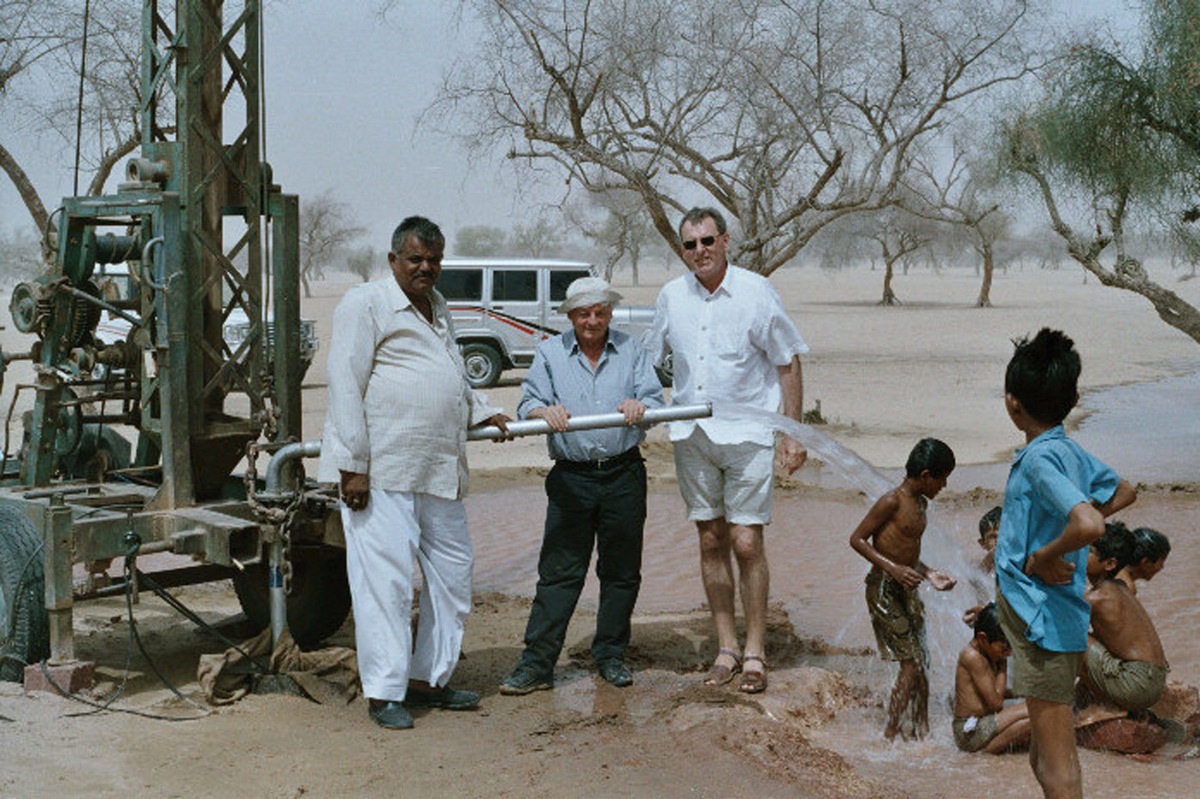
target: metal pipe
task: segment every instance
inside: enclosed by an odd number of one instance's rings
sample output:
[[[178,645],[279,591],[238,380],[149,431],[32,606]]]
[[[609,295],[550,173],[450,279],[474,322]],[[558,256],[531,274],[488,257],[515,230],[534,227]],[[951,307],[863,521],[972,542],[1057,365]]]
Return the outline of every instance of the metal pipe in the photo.
[[[266,469],[265,486],[264,492],[259,495],[260,499],[278,496],[282,488],[284,466],[289,462],[298,458],[319,456],[321,452],[321,443],[319,439],[287,444],[273,454]]]
[[[286,595],[283,582],[282,566],[283,560],[283,543],[279,539],[268,543],[268,584],[272,651],[276,646],[287,626],[287,618]]]
[[[135,327],[141,327],[142,320],[130,314],[99,298],[64,283],[58,285],[57,290],[97,306],[106,311],[123,319]]]
[[[712,415],[711,403],[648,409],[637,426],[646,426],[664,422],[708,417]],[[623,414],[619,412],[601,414],[574,416],[568,420],[567,431],[573,431],[624,426],[626,422]],[[507,426],[509,435],[515,438],[554,432],[543,418],[510,422]],[[498,426],[490,425],[483,427],[473,427],[468,432],[468,441],[488,440],[504,436]]]
[[[141,281],[158,291],[167,291],[169,280],[164,276],[162,283],[155,282],[149,275],[155,265],[151,257],[152,250],[156,247],[161,248],[165,242],[165,237],[159,236],[151,239],[143,246],[142,258],[138,263]]]
[[[310,440],[285,445],[273,454],[267,466],[264,490],[256,496],[259,500],[270,501],[292,494],[283,490],[283,470],[287,463],[300,457],[315,457],[321,455],[321,440]],[[647,426],[664,422],[708,417],[712,415],[711,402],[693,405],[648,409],[638,425]],[[624,426],[626,422],[623,414],[619,412],[576,416],[568,420],[567,431],[573,431]],[[541,419],[533,419],[508,423],[509,434],[513,437],[522,437],[553,432],[547,422]],[[488,440],[504,436],[496,425],[471,428],[468,432],[468,441]]]

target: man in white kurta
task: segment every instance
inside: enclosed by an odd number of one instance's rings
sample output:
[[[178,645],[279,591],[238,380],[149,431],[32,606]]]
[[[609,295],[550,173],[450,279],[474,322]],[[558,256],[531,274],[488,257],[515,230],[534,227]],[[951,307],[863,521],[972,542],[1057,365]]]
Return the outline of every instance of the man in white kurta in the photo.
[[[336,309],[328,363],[329,404],[323,435],[320,480],[339,482],[356,632],[359,671],[371,718],[386,728],[406,729],[414,725],[407,707],[474,708],[480,695],[447,687],[459,658],[465,619],[471,606],[472,551],[462,499],[467,489],[466,432],[469,426],[486,421],[503,426],[506,419],[467,383],[446,303],[435,288],[445,243],[439,228],[423,217],[409,217],[396,229],[388,256],[393,275],[349,289]],[[410,623],[414,565],[420,566],[424,582],[415,647]]]

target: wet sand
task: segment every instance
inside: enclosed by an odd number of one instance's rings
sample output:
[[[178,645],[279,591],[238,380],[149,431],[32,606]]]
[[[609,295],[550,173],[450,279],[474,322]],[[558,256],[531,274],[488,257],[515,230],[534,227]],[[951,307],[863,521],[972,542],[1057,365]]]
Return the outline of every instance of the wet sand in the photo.
[[[987,757],[957,753],[949,737],[946,666],[968,635],[955,615],[972,600],[963,593],[926,596],[934,617],[949,619],[934,636],[933,736],[924,742],[890,744],[882,738],[883,704],[895,672],[876,657],[860,594],[864,564],[844,542],[868,500],[836,470],[814,462],[781,486],[768,542],[772,565],[771,688],[758,698],[698,685],[716,648],[698,580],[695,542],[675,490],[665,430],[654,429],[646,449],[653,477],[642,592],[630,654],[637,682],[622,692],[595,681],[587,651],[594,622],[595,588],[590,582],[568,636],[555,690],[520,698],[500,697],[495,687],[516,661],[528,609],[544,507],[541,479],[548,464],[541,440],[471,444],[473,490],[468,505],[477,552],[476,602],[455,683],[485,694],[479,713],[425,712],[412,733],[388,733],[369,724],[361,701],[320,705],[290,695],[253,696],[194,721],[168,722],[115,713],[76,716],[87,708],[47,694],[23,696],[18,686],[0,685],[0,796],[330,796],[565,797],[953,797],[977,792],[1003,799],[1037,795],[1025,756]],[[1113,398],[1118,410],[1137,406],[1144,395],[1161,404],[1111,427],[1090,445],[1126,459],[1143,498],[1121,518],[1166,531],[1176,546],[1164,572],[1139,594],[1158,623],[1176,681],[1200,684],[1200,616],[1193,593],[1200,557],[1190,545],[1200,504],[1200,441],[1175,447],[1162,470],[1154,454],[1180,399],[1136,393],[1139,384],[1194,375],[1200,354],[1195,343],[1161,323],[1141,298],[1084,282],[1079,270],[998,274],[991,309],[972,308],[978,280],[970,271],[897,276],[900,308],[876,308],[882,275],[865,271],[830,274],[803,268],[772,278],[814,350],[805,362],[807,408],[820,399],[826,432],[893,477],[916,438],[934,434],[952,444],[962,464],[940,502],[926,560],[951,569],[971,567],[977,517],[998,500],[1008,453],[1019,443],[1000,406],[1000,380],[1012,338],[1048,323],[1075,335],[1084,358],[1083,409],[1070,419],[1081,435],[1117,412],[1100,406],[1088,415],[1088,401],[1124,386],[1134,394]],[[1113,755],[1081,753],[1088,797],[1190,796],[1197,776],[1195,762],[1138,762]],[[134,607],[139,628],[156,665],[190,697],[198,696],[195,673],[198,654],[224,648],[150,596]],[[128,632],[121,601],[107,600],[77,606],[78,648],[100,668],[101,690],[114,688],[125,672]],[[305,437],[319,437],[329,314],[345,285],[329,282],[305,306],[324,339],[305,394]],[[136,652],[132,678],[117,705],[188,717],[198,713],[166,692]],[[180,596],[212,623],[239,611],[228,585],[185,588]],[[663,277],[650,271],[651,286],[621,288],[631,303],[650,304]],[[520,373],[489,393],[510,410],[516,405]],[[1198,303],[1200,280],[1170,286]],[[11,330],[0,332],[5,350],[17,348]],[[352,645],[349,624],[332,643]],[[5,402],[19,366],[6,375]]]

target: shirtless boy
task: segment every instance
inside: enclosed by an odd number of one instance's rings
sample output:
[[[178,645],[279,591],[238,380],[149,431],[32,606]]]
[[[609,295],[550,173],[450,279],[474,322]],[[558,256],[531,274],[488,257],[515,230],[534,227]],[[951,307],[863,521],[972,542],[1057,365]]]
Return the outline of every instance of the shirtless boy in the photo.
[[[1007,685],[1007,659],[1011,648],[1001,629],[994,603],[988,603],[977,613],[974,624],[974,637],[958,656],[955,677],[955,704],[953,730],[955,742],[960,750],[967,752],[1005,753],[1028,744],[1030,732],[1027,707],[1023,702],[1005,707],[1004,701]]]
[[[990,575],[994,574],[994,554],[997,543],[1002,512],[1002,506],[995,506],[984,514],[979,520],[979,537],[978,544],[985,553],[980,562],[980,569]]]
[[[923,737],[928,731],[928,682],[925,672],[928,660],[924,629],[924,607],[916,589],[925,578],[938,590],[950,590],[957,582],[948,575],[928,567],[920,559],[921,540],[926,528],[926,504],[942,490],[955,465],[954,455],[946,444],[936,439],[927,438],[920,441],[911,452],[906,465],[906,476],[901,484],[878,499],[850,536],[850,546],[873,565],[866,578],[866,599],[881,658],[900,662],[900,670],[890,698],[884,735],[890,741],[901,731],[903,714],[908,710],[909,720],[903,736]]]
[[[1082,683],[1096,700],[1135,713],[1144,711],[1157,702],[1165,688],[1169,668],[1160,639],[1144,607],[1131,589],[1115,575],[1133,559],[1133,534],[1121,523],[1106,525],[1105,533],[1092,545],[1087,562],[1087,575],[1092,584],[1083,596],[1091,606],[1092,634],[1089,638],[1086,660],[1080,675]]]
[[[995,588],[994,571],[994,554],[997,543],[1002,512],[1002,506],[994,506],[981,517],[978,525],[979,531],[979,545],[985,552],[979,563],[980,570],[983,574],[983,578],[971,577],[970,582],[978,598],[978,603],[965,611],[962,617],[963,622],[969,627],[973,627],[979,613],[985,605],[994,595]]]
[[[1131,563],[1119,571],[1117,578],[1126,584],[1135,595],[1137,592],[1136,580],[1150,581],[1161,571],[1171,550],[1170,542],[1163,533],[1145,526],[1132,531],[1133,549]]]

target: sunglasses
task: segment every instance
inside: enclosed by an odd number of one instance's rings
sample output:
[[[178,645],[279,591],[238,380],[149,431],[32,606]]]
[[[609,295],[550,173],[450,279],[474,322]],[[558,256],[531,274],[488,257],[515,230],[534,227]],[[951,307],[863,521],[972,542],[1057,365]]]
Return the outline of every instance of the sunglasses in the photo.
[[[714,245],[717,237],[709,235],[711,236],[705,236],[698,239],[687,240],[682,242],[682,247],[686,250],[695,250],[698,244],[703,245],[705,247],[710,247]]]

